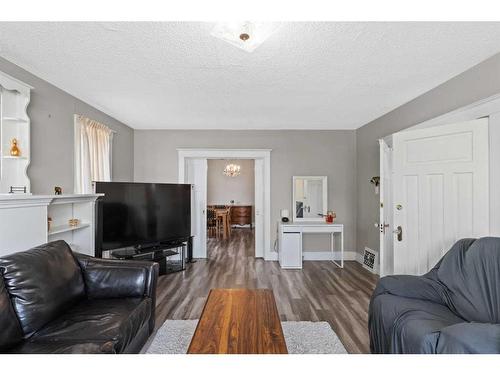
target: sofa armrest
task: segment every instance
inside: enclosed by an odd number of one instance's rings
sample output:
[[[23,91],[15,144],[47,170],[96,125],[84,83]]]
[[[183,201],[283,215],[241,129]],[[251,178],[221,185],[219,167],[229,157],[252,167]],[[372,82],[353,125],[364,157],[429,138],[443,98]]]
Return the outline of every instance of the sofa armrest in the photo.
[[[156,286],[158,274],[158,264],[153,262],[143,261],[133,261],[96,258],[81,254],[75,253],[83,273],[88,298],[108,298],[155,297]]]
[[[431,279],[422,276],[402,275],[383,276],[379,281],[372,296],[372,301],[377,295],[389,294],[401,297],[419,299],[429,301],[440,304],[446,304],[446,291],[443,285]]]
[[[460,323],[449,326],[441,330],[436,350],[437,353],[450,354],[500,354],[500,324],[480,323]]]
[[[113,298],[149,297],[152,301],[152,309],[149,322],[149,329],[151,333],[154,329],[155,323],[156,293],[156,289],[159,271],[159,264],[147,261],[134,261],[94,258],[80,253],[74,253],[83,273],[87,297],[96,299]]]

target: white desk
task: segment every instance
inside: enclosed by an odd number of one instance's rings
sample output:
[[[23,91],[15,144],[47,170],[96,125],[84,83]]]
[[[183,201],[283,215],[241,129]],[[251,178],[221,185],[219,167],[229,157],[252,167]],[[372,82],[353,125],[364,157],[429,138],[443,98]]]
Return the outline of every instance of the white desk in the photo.
[[[285,223],[279,222],[278,244],[279,260],[281,268],[302,269],[302,238],[304,233],[325,233],[330,234],[330,251],[332,255],[331,261],[340,268],[344,268],[344,247],[343,224],[329,224],[322,222],[293,222]],[[335,259],[334,242],[334,234],[340,234],[340,263]]]

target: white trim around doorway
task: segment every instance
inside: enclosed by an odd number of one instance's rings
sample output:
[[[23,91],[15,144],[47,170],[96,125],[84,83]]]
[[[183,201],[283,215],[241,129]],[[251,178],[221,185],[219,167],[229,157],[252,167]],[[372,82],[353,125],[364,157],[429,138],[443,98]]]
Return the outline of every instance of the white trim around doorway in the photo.
[[[263,218],[264,226],[263,230],[264,236],[264,260],[277,260],[277,253],[273,251],[271,236],[271,212],[270,193],[271,189],[270,182],[271,170],[270,161],[271,149],[218,149],[210,148],[206,149],[200,148],[177,148],[178,158],[178,179],[179,183],[185,183],[185,173],[186,159],[193,158],[220,159],[243,159],[262,160],[264,168],[264,193]]]

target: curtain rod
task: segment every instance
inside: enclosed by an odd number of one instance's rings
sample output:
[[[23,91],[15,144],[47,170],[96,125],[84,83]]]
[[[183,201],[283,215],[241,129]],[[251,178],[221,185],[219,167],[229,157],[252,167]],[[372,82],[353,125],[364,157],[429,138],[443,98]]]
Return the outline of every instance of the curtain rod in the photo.
[[[109,128],[112,133],[116,134],[119,132],[106,125],[107,124],[102,124],[101,122],[94,120],[91,119],[86,116],[79,114],[74,114],[80,118],[87,118],[91,120],[99,123]]]

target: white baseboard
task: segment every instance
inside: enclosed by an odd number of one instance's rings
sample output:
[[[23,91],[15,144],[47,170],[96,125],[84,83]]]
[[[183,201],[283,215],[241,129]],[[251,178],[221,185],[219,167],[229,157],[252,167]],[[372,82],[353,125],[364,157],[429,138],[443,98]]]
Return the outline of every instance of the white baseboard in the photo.
[[[329,251],[319,251],[311,252],[307,251],[303,253],[303,261],[323,261],[332,260],[332,253]],[[344,261],[355,261],[362,265],[363,265],[363,255],[355,251],[344,251]],[[278,253],[274,251],[270,251],[265,258],[266,261],[278,261]],[[340,252],[335,252],[335,257],[340,260]],[[378,267],[377,267],[374,273],[379,274]]]
[[[274,251],[268,251],[267,254],[264,259],[266,260],[264,261],[278,261],[278,253]]]
[[[304,262],[305,261],[314,261],[331,260],[333,259],[332,252],[328,251],[312,251],[314,252],[307,251],[302,252]],[[355,251],[344,251],[344,261],[350,261],[357,260]],[[340,259],[342,253],[338,252],[334,252],[334,256],[336,260]]]
[[[315,261],[332,260],[332,253],[329,251],[317,251],[313,252],[303,252],[303,261]],[[344,261],[355,261],[362,265],[363,265],[363,255],[355,251],[344,251]],[[377,264],[374,271],[369,271],[378,275],[379,273],[379,268]],[[334,252],[336,260],[340,258],[341,252]]]

